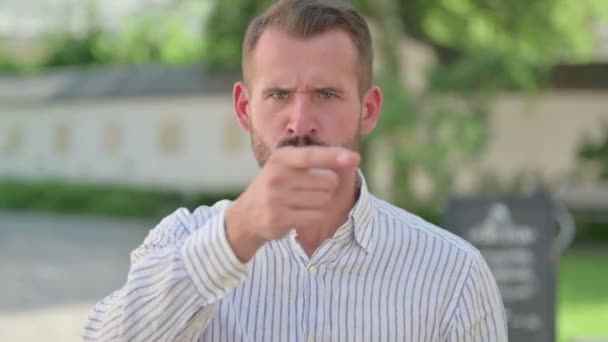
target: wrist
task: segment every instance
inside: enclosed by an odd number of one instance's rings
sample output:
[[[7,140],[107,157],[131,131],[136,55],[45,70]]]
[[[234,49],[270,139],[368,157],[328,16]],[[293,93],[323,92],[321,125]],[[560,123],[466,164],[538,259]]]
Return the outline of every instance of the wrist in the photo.
[[[227,239],[235,255],[239,258],[241,262],[248,262],[254,257],[256,252],[267,242],[249,229],[245,220],[240,219],[237,208],[231,207],[226,210],[224,224]]]

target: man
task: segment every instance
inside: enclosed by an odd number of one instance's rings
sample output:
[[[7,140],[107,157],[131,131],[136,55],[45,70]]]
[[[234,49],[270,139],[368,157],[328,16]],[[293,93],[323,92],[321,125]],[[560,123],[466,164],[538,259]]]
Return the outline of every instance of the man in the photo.
[[[234,106],[240,125],[251,134],[253,150],[262,170],[236,201],[221,201],[210,207],[201,207],[191,213],[182,208],[163,220],[131,255],[131,268],[125,286],[97,304],[90,315],[85,328],[85,339],[102,341],[507,341],[505,315],[497,286],[480,254],[467,242],[371,195],[359,167],[360,157],[357,152],[360,137],[372,131],[379,118],[383,94],[372,83],[372,51],[369,30],[363,18],[345,2],[325,0],[282,0],[251,22],[243,44],[243,81],[234,86]]]

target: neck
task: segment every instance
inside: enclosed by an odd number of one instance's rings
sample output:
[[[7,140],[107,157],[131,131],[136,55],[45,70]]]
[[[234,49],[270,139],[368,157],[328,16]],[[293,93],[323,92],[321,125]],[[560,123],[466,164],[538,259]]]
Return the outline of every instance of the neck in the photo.
[[[321,225],[313,227],[304,227],[296,229],[298,240],[302,247],[310,258],[323,242],[333,237],[336,232],[348,219],[349,214],[356,200],[357,194],[356,177],[357,173],[354,171],[341,176],[341,180],[336,191],[332,205],[327,208],[327,220]]]

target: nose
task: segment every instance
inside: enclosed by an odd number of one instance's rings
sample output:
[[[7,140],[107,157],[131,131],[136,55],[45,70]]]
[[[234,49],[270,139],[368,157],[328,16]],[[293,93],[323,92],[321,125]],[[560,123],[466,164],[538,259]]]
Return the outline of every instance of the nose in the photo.
[[[312,104],[303,96],[299,96],[294,102],[292,110],[290,114],[290,120],[287,127],[288,135],[291,136],[302,136],[309,135],[313,136],[317,134],[318,130],[318,124],[314,118]]]

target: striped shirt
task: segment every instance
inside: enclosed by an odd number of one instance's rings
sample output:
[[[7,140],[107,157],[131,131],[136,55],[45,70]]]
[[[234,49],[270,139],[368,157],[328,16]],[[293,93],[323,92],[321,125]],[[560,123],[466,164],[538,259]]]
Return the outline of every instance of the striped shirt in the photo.
[[[229,245],[224,231],[224,214],[231,201],[221,201],[210,207],[201,207],[192,212],[182,208],[162,220],[131,255],[131,266],[126,285],[95,305],[85,325],[84,339],[96,341],[410,341],[507,341],[505,313],[497,285],[480,253],[464,240],[370,194],[360,173],[360,194],[345,224],[309,258],[292,233],[282,239],[266,243],[248,264],[241,263]]]

